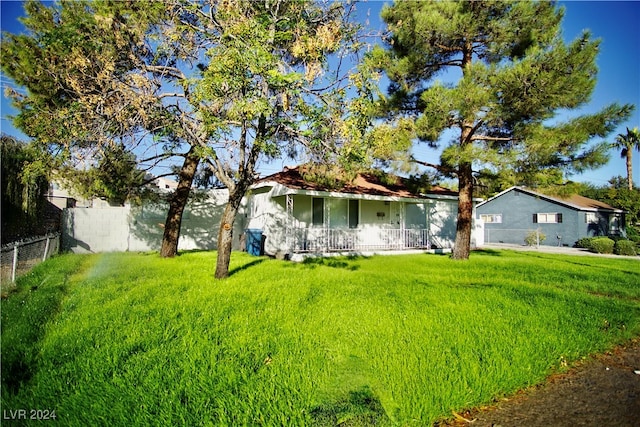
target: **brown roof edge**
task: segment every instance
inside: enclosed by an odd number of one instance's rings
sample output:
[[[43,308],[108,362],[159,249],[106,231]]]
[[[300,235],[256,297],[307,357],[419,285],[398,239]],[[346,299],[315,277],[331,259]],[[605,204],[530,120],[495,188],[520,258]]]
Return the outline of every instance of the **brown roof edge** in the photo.
[[[566,204],[583,209],[596,209],[623,212],[623,210],[614,207],[606,203],[593,199],[588,198],[577,194],[573,194],[567,197],[553,196],[542,193],[540,193],[524,187],[514,187],[514,188],[542,197],[549,199],[558,203]]]
[[[270,175],[260,179],[255,184],[266,182],[277,182],[291,189],[340,192],[349,194],[366,195],[373,195],[393,197],[418,198],[424,198],[424,196],[417,194],[411,192],[406,184],[406,179],[396,176],[396,184],[383,183],[375,174],[358,174],[356,178],[350,183],[345,184],[342,188],[329,188],[316,183],[306,181],[300,171],[298,167],[290,168],[286,167],[281,171]],[[433,186],[426,194],[454,196],[458,196],[458,193],[440,186]]]

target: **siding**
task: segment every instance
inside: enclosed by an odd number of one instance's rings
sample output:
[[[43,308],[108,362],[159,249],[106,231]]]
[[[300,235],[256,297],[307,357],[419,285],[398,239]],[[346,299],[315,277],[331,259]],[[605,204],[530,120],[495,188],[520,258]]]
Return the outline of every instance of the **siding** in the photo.
[[[477,217],[486,214],[502,214],[502,223],[485,223],[485,243],[500,243],[523,244],[526,236],[529,232],[539,229],[546,235],[546,239],[540,244],[553,246],[558,245],[557,235],[561,237],[560,244],[573,246],[578,239],[587,235],[587,229],[585,221],[585,213],[520,191],[515,189],[503,194],[477,208]],[[537,213],[562,213],[562,223],[533,223],[533,216]]]

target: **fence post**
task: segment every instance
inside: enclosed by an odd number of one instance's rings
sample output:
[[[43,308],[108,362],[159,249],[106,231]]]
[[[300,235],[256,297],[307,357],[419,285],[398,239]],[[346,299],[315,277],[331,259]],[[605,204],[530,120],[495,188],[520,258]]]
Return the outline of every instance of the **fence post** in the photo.
[[[15,282],[16,277],[16,273],[18,258],[18,246],[17,242],[14,246],[13,256],[12,271],[12,282]]]
[[[50,236],[47,236],[44,252],[42,260],[43,262],[46,261],[48,252],[49,251],[50,243]]]

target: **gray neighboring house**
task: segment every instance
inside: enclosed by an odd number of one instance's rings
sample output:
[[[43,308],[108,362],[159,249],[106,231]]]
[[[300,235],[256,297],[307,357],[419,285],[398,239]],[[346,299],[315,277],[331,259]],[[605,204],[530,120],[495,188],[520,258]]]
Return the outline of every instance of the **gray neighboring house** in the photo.
[[[577,195],[573,195],[565,198],[545,195],[522,187],[512,187],[477,205],[477,218],[484,223],[484,243],[499,243],[524,244],[525,237],[530,231],[540,230],[547,238],[540,244],[555,246],[573,246],[582,237],[617,235],[624,236],[624,211],[602,202]]]

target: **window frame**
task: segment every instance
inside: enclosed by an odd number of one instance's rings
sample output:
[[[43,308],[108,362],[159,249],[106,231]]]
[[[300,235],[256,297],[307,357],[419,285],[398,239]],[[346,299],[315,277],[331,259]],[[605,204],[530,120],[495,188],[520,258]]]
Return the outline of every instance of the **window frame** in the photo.
[[[541,212],[533,214],[533,224],[558,224],[563,223],[563,214],[558,212]],[[541,221],[541,216],[544,216],[544,221]]]
[[[486,224],[502,224],[503,222],[503,218],[502,214],[480,214],[480,219]],[[491,220],[487,222],[486,218],[491,218]]]
[[[312,226],[317,227],[324,227],[325,223],[325,199],[321,197],[312,197],[312,215],[311,222]],[[320,202],[320,210],[317,210],[316,202]],[[319,219],[318,217],[319,214]]]

